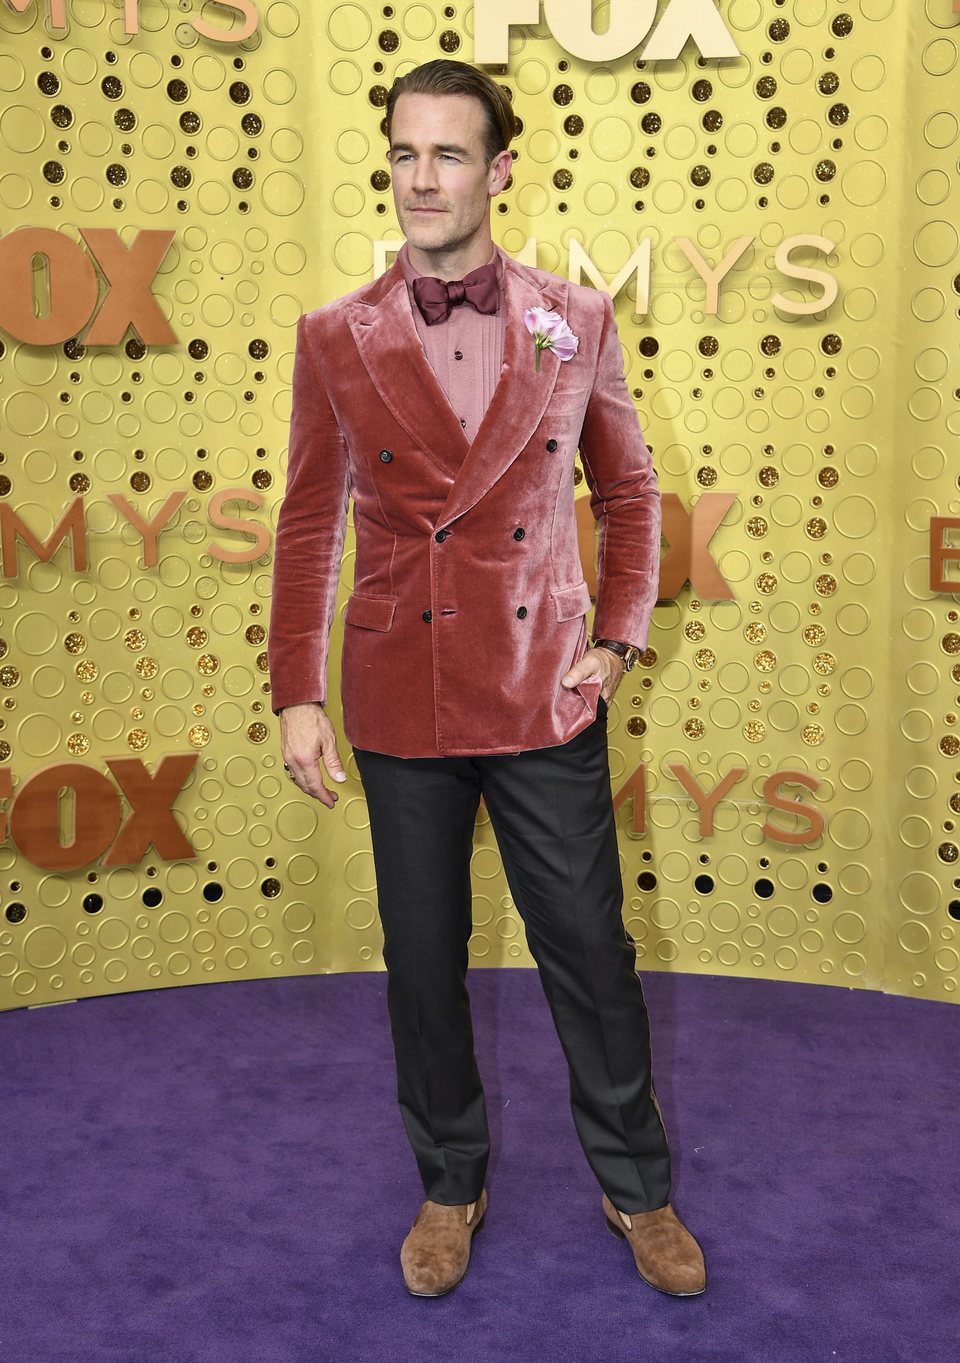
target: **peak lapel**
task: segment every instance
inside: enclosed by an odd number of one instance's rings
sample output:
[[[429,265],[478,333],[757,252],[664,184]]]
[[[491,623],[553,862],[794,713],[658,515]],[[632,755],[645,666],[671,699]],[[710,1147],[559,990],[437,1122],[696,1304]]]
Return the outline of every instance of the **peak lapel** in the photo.
[[[552,350],[542,352],[540,373],[535,372],[535,343],[523,320],[525,310],[535,307],[564,311],[568,285],[556,278],[542,289],[507,256],[503,276],[505,316],[504,359],[500,379],[476,435],[456,475],[437,524],[446,525],[473,507],[506,471],[529,442],[546,409],[555,388],[560,362]]]
[[[361,358],[380,397],[409,434],[440,469],[452,479],[462,464],[469,442],[427,359],[413,320],[406,283],[398,265],[383,277],[385,288],[368,300],[358,299],[348,305],[347,319]]]

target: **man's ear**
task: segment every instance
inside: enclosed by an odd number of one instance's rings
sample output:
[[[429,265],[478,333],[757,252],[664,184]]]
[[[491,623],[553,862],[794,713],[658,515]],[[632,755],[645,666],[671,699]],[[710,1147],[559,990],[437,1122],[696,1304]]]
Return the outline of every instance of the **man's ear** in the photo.
[[[490,164],[491,179],[489,185],[489,193],[492,198],[502,192],[511,172],[513,160],[513,153],[506,149],[496,155]]]

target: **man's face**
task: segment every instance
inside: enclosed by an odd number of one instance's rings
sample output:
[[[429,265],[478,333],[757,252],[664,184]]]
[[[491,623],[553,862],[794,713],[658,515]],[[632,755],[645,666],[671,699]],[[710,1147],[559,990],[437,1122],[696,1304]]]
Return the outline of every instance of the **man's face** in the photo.
[[[421,251],[443,253],[469,247],[474,240],[485,240],[489,233],[489,206],[491,197],[501,191],[508,176],[512,159],[510,152],[501,152],[488,166],[484,143],[486,123],[483,105],[473,95],[440,95],[408,93],[398,97],[392,117],[390,160],[394,199],[401,228],[411,245]]]

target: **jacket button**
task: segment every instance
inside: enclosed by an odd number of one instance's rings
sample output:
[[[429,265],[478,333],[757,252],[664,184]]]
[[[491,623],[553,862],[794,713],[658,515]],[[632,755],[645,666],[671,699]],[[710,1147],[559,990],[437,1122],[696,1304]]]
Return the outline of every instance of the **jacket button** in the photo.
[[[517,609],[516,614],[519,619],[524,619],[527,615],[528,611],[526,606],[521,606]]]
[[[437,543],[442,543],[450,532],[446,530],[441,530],[435,533],[435,539]]]
[[[455,360],[459,361],[463,359],[463,352],[457,349],[454,353]]]
[[[525,536],[525,531],[522,527],[518,527],[513,533],[513,538],[517,541],[522,540]]]
[[[555,452],[558,447],[558,442],[552,438],[546,442],[546,450],[551,453]]]
[[[422,613],[422,617],[423,621],[427,623],[431,623],[432,619],[432,612],[429,608]]]
[[[393,453],[388,449],[384,449],[380,451],[379,457],[382,462],[387,463],[391,462],[393,458]]]

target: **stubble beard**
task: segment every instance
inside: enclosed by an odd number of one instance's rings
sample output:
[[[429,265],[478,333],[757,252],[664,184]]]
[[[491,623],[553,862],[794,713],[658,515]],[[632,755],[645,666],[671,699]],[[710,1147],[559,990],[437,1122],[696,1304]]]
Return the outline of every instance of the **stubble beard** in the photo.
[[[406,239],[418,250],[428,254],[453,252],[471,239],[483,221],[483,213],[473,214],[459,222],[448,210],[443,219],[438,218],[425,223],[418,223],[410,210],[397,211],[401,228]],[[419,229],[425,229],[422,236]]]

